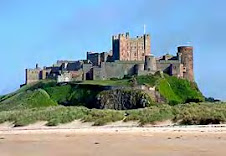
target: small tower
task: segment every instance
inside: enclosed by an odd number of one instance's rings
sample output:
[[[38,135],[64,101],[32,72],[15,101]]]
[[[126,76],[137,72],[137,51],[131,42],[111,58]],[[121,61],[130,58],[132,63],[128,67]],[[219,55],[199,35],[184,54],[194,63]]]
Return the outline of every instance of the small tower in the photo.
[[[145,57],[145,61],[144,70],[151,71],[156,71],[157,69],[156,64],[156,60],[154,56],[152,55],[146,55]]]
[[[181,46],[179,47],[178,48],[178,56],[181,56],[181,62],[186,69],[186,70],[183,75],[184,78],[190,81],[194,81],[194,77],[193,64],[193,47],[191,46]]]

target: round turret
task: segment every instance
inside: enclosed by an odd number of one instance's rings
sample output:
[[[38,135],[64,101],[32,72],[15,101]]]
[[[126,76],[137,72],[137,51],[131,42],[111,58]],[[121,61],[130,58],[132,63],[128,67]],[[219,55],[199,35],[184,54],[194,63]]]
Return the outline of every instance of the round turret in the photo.
[[[156,60],[154,56],[152,55],[146,55],[145,57],[145,61],[144,70],[151,71],[156,71],[157,69],[156,64]]]
[[[181,54],[181,62],[186,69],[184,73],[184,76],[183,77],[188,80],[193,81],[194,81],[193,63],[193,47],[191,46],[182,46],[178,47],[178,52],[180,56]]]

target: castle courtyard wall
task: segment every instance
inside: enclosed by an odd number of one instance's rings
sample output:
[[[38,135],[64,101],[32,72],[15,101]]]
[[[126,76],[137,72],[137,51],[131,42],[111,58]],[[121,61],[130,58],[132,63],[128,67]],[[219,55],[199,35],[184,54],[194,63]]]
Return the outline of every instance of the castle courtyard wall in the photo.
[[[93,76],[94,80],[98,79],[101,80],[113,78],[117,78],[122,79],[125,75],[131,76],[135,74],[136,74],[135,67],[138,63],[139,64],[143,65],[145,63],[142,61],[116,61],[114,62],[103,62],[101,63],[101,67],[97,67],[93,68]]]
[[[171,64],[179,64],[181,63],[177,60],[157,60],[156,62],[157,70],[160,71],[164,71],[162,72],[170,74],[170,68]]]

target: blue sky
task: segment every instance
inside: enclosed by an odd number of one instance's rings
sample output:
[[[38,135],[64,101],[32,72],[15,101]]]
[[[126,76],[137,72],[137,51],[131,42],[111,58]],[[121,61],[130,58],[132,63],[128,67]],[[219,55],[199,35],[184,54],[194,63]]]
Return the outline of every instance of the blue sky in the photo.
[[[152,53],[157,56],[167,53],[175,54],[177,46],[189,43],[194,46],[195,72],[195,78],[201,90],[205,95],[226,100],[226,50],[225,46],[226,42],[226,1],[222,0],[85,0],[36,0],[32,1],[28,0],[0,0],[0,54],[1,59],[0,64],[1,69],[0,86],[0,94],[5,94],[17,89],[24,81],[25,77],[24,72],[25,68],[33,68],[37,62],[42,66],[52,64],[59,59],[67,59],[71,60],[84,59],[87,51],[106,51],[111,49],[111,35],[129,31],[132,36],[143,34],[143,25],[147,24],[147,32],[151,34],[152,38]]]

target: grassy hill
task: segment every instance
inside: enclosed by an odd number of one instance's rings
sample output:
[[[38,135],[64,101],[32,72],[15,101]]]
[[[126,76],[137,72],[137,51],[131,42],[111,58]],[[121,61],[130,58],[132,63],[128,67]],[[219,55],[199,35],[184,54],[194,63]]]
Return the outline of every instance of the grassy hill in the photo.
[[[197,83],[186,81],[188,80],[179,79],[175,77],[170,77],[172,76],[165,75],[165,78],[159,80],[157,87],[158,90],[162,96],[166,98],[169,104],[173,105],[182,103],[195,102],[200,102],[204,101],[204,98],[202,94],[199,90],[196,84]]]
[[[167,75],[166,74],[162,77],[158,74],[157,74],[153,76],[140,76],[136,78],[139,85],[143,84],[151,86],[151,87],[156,86],[156,88],[159,92],[166,100],[168,104],[173,105],[191,102],[200,102],[204,101],[204,97],[201,92],[200,92],[196,83],[195,82],[191,82],[183,79],[178,79],[178,78]]]
[[[119,80],[93,81],[74,82],[67,84],[58,84],[54,81],[41,81],[35,84],[24,86],[15,92],[0,97],[0,123],[3,123],[7,121],[13,122],[15,126],[22,126],[37,122],[38,121],[47,121],[49,126],[54,126],[63,123],[67,123],[79,119],[84,122],[93,122],[93,125],[103,125],[107,123],[123,120],[124,122],[131,121],[138,121],[142,125],[169,120],[177,124],[189,125],[192,124],[211,124],[226,123],[226,103],[193,103],[205,100],[202,94],[195,83],[169,76],[156,74],[151,76],[141,76]],[[114,110],[110,110],[88,109],[91,108],[95,108],[95,100],[98,95],[102,95],[105,87],[114,86],[124,86],[128,88],[135,85],[144,85],[156,88],[165,99],[168,104],[161,104],[161,105],[152,103],[149,107],[141,109],[125,110],[118,111]],[[122,95],[128,96],[126,93],[122,92]],[[127,97],[129,99],[133,100],[133,98]],[[129,91],[135,94],[132,90]],[[136,95],[130,94],[135,97]]]
[[[41,89],[38,89],[34,91],[27,90],[29,91],[20,92],[14,95],[7,98],[1,102],[0,103],[0,109],[1,111],[16,110],[21,109],[34,108],[50,106],[54,106],[58,105],[56,102],[51,99],[49,95],[45,90]]]
[[[54,81],[41,81],[37,83],[32,85],[28,85],[24,86],[15,92],[4,96],[0,96],[0,111],[14,110],[28,108],[32,108],[54,106],[58,105],[71,106],[84,106],[90,108],[95,108],[95,98],[103,91],[105,86],[123,86],[128,87],[132,86],[137,85],[155,86],[161,95],[161,96],[165,98],[168,104],[173,105],[189,102],[199,102],[204,101],[204,97],[199,90],[196,84],[183,79],[178,79],[178,78],[165,75],[163,77],[158,74],[150,76],[141,76],[130,78],[118,80],[118,79],[111,80],[95,81],[91,81],[75,82],[67,84],[63,84],[59,85]]]

